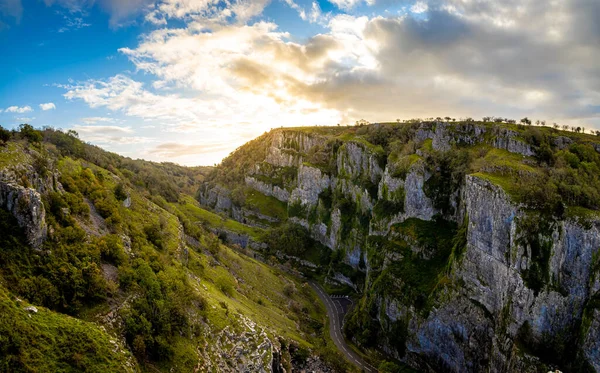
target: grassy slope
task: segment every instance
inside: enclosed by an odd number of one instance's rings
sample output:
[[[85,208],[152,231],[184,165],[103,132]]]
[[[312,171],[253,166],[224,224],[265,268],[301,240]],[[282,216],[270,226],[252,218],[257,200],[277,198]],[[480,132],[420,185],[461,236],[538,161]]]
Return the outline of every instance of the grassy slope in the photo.
[[[26,311],[27,302],[17,300],[4,287],[0,285],[0,371],[15,372],[19,371],[50,372],[75,372],[79,371],[100,372],[118,372],[134,371],[134,366],[127,360],[131,358],[130,352],[121,349],[115,340],[96,324],[84,321],[39,307],[37,313]]]
[[[199,247],[187,247],[188,257],[183,264],[184,251],[180,239],[182,234],[177,217],[146,198],[138,186],[131,186],[125,181],[126,189],[131,198],[131,208],[126,208],[120,203],[116,206],[122,222],[108,229],[134,237],[132,256],[153,263],[157,275],[171,271],[184,274],[195,292],[207,302],[203,310],[191,310],[207,322],[212,333],[203,335],[175,337],[172,343],[176,351],[170,363],[146,362],[141,365],[142,370],[189,371],[197,364],[196,349],[197,345],[214,344],[213,337],[226,326],[243,329],[238,315],[243,315],[267,328],[269,336],[295,340],[300,346],[318,349],[329,348],[328,334],[323,329],[326,315],[324,309],[313,292],[297,280],[218,243],[215,251],[206,250],[216,238],[206,232],[201,233]],[[6,318],[0,318],[0,327],[8,328],[15,323],[25,323],[12,334],[18,340],[43,339],[46,344],[23,343],[20,351],[21,361],[34,366],[48,367],[47,371],[60,371],[66,354],[74,355],[75,364],[87,364],[91,371],[124,371],[118,367],[130,353],[118,354],[107,351],[106,346],[111,335],[119,335],[121,330],[105,324],[106,332],[99,328],[98,323],[110,309],[106,303],[84,306],[76,315],[85,321],[43,309],[30,320],[15,304],[11,289],[0,290],[0,305]],[[210,224],[217,223],[235,231],[258,237],[260,229],[248,227],[230,220],[223,222],[221,217],[199,208],[191,196],[183,195],[181,202],[169,205],[192,220],[205,220]],[[92,171],[110,196],[120,180],[113,173],[82,160],[63,158],[56,164],[62,175],[78,178],[86,168]],[[143,237],[144,228],[152,225],[161,226],[162,249],[157,249]],[[116,288],[109,295],[107,302],[127,308],[126,304],[118,304],[134,293],[115,284]],[[20,150],[20,145],[11,142],[1,159],[15,160]],[[92,220],[84,218],[82,222],[93,226]],[[4,357],[8,359],[15,356],[14,351]],[[88,356],[91,350],[97,353],[93,356]],[[80,352],[78,348],[87,348],[91,349]],[[28,272],[27,267],[18,270]],[[220,360],[224,356],[213,356]]]
[[[223,217],[210,211],[203,209],[195,199],[188,195],[182,195],[179,202],[171,205],[183,212],[195,222],[200,222],[216,228],[221,228],[240,234],[247,235],[256,241],[263,233],[262,229],[255,227],[248,226],[231,219]]]

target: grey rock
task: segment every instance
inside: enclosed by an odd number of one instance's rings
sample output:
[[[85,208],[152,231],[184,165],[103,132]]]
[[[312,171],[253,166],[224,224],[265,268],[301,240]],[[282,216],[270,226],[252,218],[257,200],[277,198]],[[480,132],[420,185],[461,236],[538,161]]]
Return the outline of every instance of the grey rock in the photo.
[[[283,202],[287,202],[290,198],[290,193],[286,190],[276,185],[271,185],[257,179],[251,176],[246,176],[245,181],[246,185],[258,191],[267,196],[272,196]]]
[[[27,240],[30,245],[36,249],[40,249],[47,236],[47,227],[45,219],[45,209],[40,195],[36,190],[24,187],[12,182],[0,182],[0,207],[5,209],[11,213],[16,219],[20,227],[24,229]]]

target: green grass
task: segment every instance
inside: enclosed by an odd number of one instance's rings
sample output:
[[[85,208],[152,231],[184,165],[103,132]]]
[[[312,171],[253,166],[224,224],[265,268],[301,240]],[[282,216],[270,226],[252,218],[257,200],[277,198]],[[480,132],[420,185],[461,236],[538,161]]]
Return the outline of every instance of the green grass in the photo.
[[[490,182],[495,185],[499,186],[504,191],[512,197],[517,197],[519,194],[516,186],[513,180],[510,176],[506,176],[490,174],[481,172],[471,174],[471,176],[477,177]]]
[[[281,336],[292,339],[306,347],[313,347],[314,340],[303,331],[301,323],[313,320],[321,322],[325,313],[324,307],[317,300],[316,296],[308,286],[264,264],[246,256],[240,254],[225,246],[221,246],[218,256],[220,265],[211,265],[211,257],[191,252],[190,261],[195,262],[203,268],[201,275],[203,280],[196,285],[196,289],[208,302],[206,317],[216,329],[220,330],[234,322],[237,314],[241,314],[270,329],[274,335]],[[297,302],[299,310],[305,309],[307,319],[303,320],[304,315],[295,312],[289,306],[291,301]],[[287,296],[284,289],[289,286],[295,289],[291,296]],[[232,287],[227,291],[223,291],[224,285]]]
[[[287,209],[287,204],[271,196],[267,196],[255,190],[247,188],[245,195],[246,199],[246,205],[250,208],[255,210],[264,215],[276,218],[282,221],[286,220],[288,216]]]
[[[0,285],[0,371],[63,372],[121,372],[134,371],[133,367],[128,367],[126,363],[131,354],[120,349],[115,350],[116,344],[111,343],[111,337],[97,325],[37,307],[38,313],[31,313],[23,309],[28,305],[24,302],[18,302]]]
[[[182,212],[194,221],[200,221],[205,222],[211,226],[217,228],[221,228],[238,234],[247,235],[256,241],[259,241],[261,236],[263,233],[263,229],[255,227],[248,226],[231,219],[223,217],[210,211],[204,209],[200,207],[197,201],[190,196],[182,195],[179,203],[170,204]]]
[[[348,142],[352,142],[360,144],[364,146],[369,150],[376,154],[384,154],[385,152],[382,146],[373,144],[368,141],[362,137],[354,134],[353,132],[346,132],[337,137],[339,139]]]
[[[28,157],[23,151],[23,143],[14,141],[10,141],[4,146],[0,146],[0,169],[4,169],[12,166],[24,163],[28,163]]]
[[[432,152],[433,150],[432,141],[433,140],[428,138],[423,142],[422,149],[428,152]]]
[[[472,167],[473,169],[478,170],[486,167],[489,168],[495,168],[502,172],[526,172],[535,173],[539,171],[536,168],[523,162],[529,159],[530,160],[532,159],[519,154],[510,152],[503,149],[489,148],[484,157],[476,159]]]

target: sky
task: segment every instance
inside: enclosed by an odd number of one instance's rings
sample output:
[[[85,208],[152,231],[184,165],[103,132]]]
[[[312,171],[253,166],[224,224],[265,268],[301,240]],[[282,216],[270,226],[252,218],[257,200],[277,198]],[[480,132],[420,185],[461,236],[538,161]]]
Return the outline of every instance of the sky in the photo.
[[[414,118],[499,116],[517,119],[524,117],[600,130],[600,0],[591,0],[211,0],[0,0],[0,126],[12,129],[22,123],[77,131],[81,139],[125,156],[190,165],[215,165],[239,146],[273,128],[295,126],[353,124],[360,119],[375,122]]]

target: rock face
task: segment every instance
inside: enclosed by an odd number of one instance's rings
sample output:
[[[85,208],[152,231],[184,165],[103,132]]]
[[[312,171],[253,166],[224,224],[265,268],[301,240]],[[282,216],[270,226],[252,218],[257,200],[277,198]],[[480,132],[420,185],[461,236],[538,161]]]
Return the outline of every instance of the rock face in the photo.
[[[0,207],[6,209],[16,218],[18,223],[25,231],[26,237],[29,244],[36,249],[40,249],[47,235],[47,226],[45,220],[45,209],[40,195],[36,190],[24,187],[12,182],[0,181]]]
[[[440,203],[433,169],[428,168],[422,150],[394,161],[381,162],[381,150],[354,139],[338,140],[296,130],[276,130],[266,141],[267,157],[245,177],[245,186],[286,203],[290,220],[306,227],[314,239],[333,250],[341,251],[344,264],[364,274],[364,283],[356,283],[343,273],[331,273],[328,280],[362,289],[364,306],[356,307],[349,324],[359,330],[376,330],[370,341],[394,357],[420,369],[447,372],[535,372],[567,366],[572,370],[600,372],[600,218],[581,220],[537,215],[512,201],[501,187],[478,175],[467,175],[448,195],[448,205]],[[408,139],[417,148],[445,152],[457,145],[475,145],[481,143],[525,156],[533,156],[536,150],[510,129],[470,124],[424,123],[415,128]],[[228,212],[233,218],[244,207],[233,204],[227,187],[216,185],[203,190],[200,202],[216,210]],[[414,269],[427,272],[427,278],[405,278]],[[558,138],[555,147],[569,147],[570,139]],[[413,227],[426,226],[431,230],[421,237]],[[439,232],[448,229],[450,240]],[[368,343],[356,337],[356,343]]]

